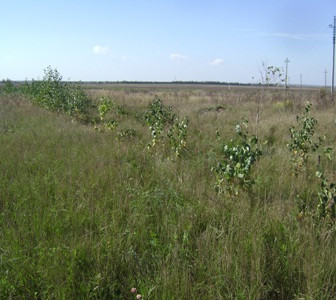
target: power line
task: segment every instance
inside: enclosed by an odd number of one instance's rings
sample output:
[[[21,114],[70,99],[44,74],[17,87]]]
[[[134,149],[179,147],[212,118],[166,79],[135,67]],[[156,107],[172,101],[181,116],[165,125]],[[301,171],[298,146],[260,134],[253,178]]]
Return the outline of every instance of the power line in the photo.
[[[323,30],[321,33],[310,38],[313,39],[311,45],[306,47],[304,52],[302,53],[302,57],[304,57],[310,53],[316,46],[322,42],[323,45],[327,40],[326,37],[328,37],[328,33],[327,33],[330,27],[331,26],[327,26],[324,28],[320,30]]]

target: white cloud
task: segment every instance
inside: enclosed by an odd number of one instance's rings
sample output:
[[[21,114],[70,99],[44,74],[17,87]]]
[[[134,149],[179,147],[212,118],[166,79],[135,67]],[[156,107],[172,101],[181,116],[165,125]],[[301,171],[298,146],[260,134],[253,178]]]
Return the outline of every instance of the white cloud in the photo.
[[[110,53],[111,52],[109,47],[105,47],[97,45],[93,47],[93,50],[94,54],[101,55],[105,55]]]
[[[215,60],[210,63],[210,65],[214,66],[219,65],[223,63],[223,59],[217,58]]]
[[[171,54],[170,57],[171,60],[186,60],[189,59],[185,56],[181,54],[175,53],[173,54]]]

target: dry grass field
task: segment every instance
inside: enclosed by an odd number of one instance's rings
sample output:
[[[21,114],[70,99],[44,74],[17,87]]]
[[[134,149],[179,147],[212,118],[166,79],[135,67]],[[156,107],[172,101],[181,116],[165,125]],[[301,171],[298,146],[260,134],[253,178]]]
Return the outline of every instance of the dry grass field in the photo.
[[[335,152],[331,152],[329,161],[324,150],[327,146],[336,150],[336,112],[333,98],[317,89],[265,89],[258,87],[188,85],[82,85],[91,103],[85,122],[71,115],[37,106],[22,93],[0,93],[0,262],[0,299],[135,299],[132,288],[145,299],[335,299],[336,291],[335,221],[334,214]],[[232,151],[244,145],[235,130],[237,124],[242,124],[243,117],[247,125],[245,157],[252,157],[251,148],[256,147],[263,153],[244,171],[250,182],[242,181],[240,175],[224,175],[213,170],[229,159],[224,145],[233,145]],[[170,139],[167,133],[172,123],[164,123],[155,144],[151,146],[155,124],[150,128],[147,122],[151,106],[159,98],[165,111],[170,107],[175,117]],[[299,170],[294,169],[301,159],[287,146],[293,142],[290,131],[292,127],[303,130],[308,147],[301,156],[306,159]],[[304,116],[318,121],[314,126],[302,128]],[[322,141],[316,151],[309,148],[319,137]],[[327,186],[316,175],[317,170],[323,173]],[[326,195],[330,195],[326,209],[321,208]],[[222,193],[215,189],[221,175]],[[102,108],[102,98],[109,109],[102,115]],[[308,100],[311,104],[310,114],[305,115]],[[177,125],[187,118],[189,123],[184,127]],[[257,137],[258,143],[252,147],[252,137]],[[226,186],[232,187],[237,193],[227,192]],[[241,167],[241,162],[233,165],[234,170]]]

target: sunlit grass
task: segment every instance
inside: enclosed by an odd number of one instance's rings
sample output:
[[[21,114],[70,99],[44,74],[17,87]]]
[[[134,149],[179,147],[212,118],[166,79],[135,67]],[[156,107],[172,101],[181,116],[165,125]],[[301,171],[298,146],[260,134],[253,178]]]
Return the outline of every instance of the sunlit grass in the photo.
[[[313,174],[294,177],[287,144],[290,138],[289,128],[295,124],[297,114],[301,114],[307,100],[313,103],[312,114],[318,120],[317,135],[327,135],[326,146],[335,147],[335,109],[333,105],[325,107],[318,102],[318,91],[302,98],[296,93],[268,92],[266,98],[258,90],[196,89],[155,89],[90,90],[88,94],[96,103],[103,96],[109,97],[119,105],[125,105],[129,115],[118,119],[119,124],[115,131],[98,130],[92,125],[85,125],[61,114],[52,113],[33,105],[20,96],[0,95],[0,102],[0,279],[0,296],[5,299],[134,299],[131,288],[136,287],[138,292],[146,299],[333,299],[336,291],[335,227],[318,221],[308,212],[301,217],[297,195],[305,195],[311,204],[310,213],[315,211],[318,182]],[[232,198],[225,195],[217,195],[214,189],[215,179],[211,169],[220,159],[220,147],[214,134],[218,129],[225,141],[235,137],[234,127],[243,116],[249,120],[251,135],[257,131],[260,145],[263,155],[253,168],[252,175],[257,181],[251,191]],[[181,116],[189,116],[187,148],[181,157],[175,158],[166,144],[147,150],[151,138],[150,131],[141,115],[156,96]],[[135,137],[118,139],[118,130],[135,129]],[[330,162],[326,167],[331,181],[335,182],[334,163]],[[256,112],[259,103],[260,117],[256,123]],[[289,106],[278,104],[288,100],[293,104]]]

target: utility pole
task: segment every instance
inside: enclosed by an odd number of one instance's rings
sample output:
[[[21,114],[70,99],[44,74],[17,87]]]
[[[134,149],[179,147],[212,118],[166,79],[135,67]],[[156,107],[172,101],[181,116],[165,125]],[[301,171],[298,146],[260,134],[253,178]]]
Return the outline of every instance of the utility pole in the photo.
[[[333,60],[332,77],[332,85],[331,92],[333,95],[334,91],[334,76],[335,60],[335,44],[336,28],[336,16],[334,16],[334,25],[329,25],[330,28],[333,28]]]
[[[286,88],[288,88],[288,63],[290,62],[288,58],[287,57],[285,61],[284,61],[286,64],[286,69],[285,84]]]
[[[327,85],[327,73],[328,73],[326,69],[325,70],[323,73],[325,74],[325,91],[326,93]]]

